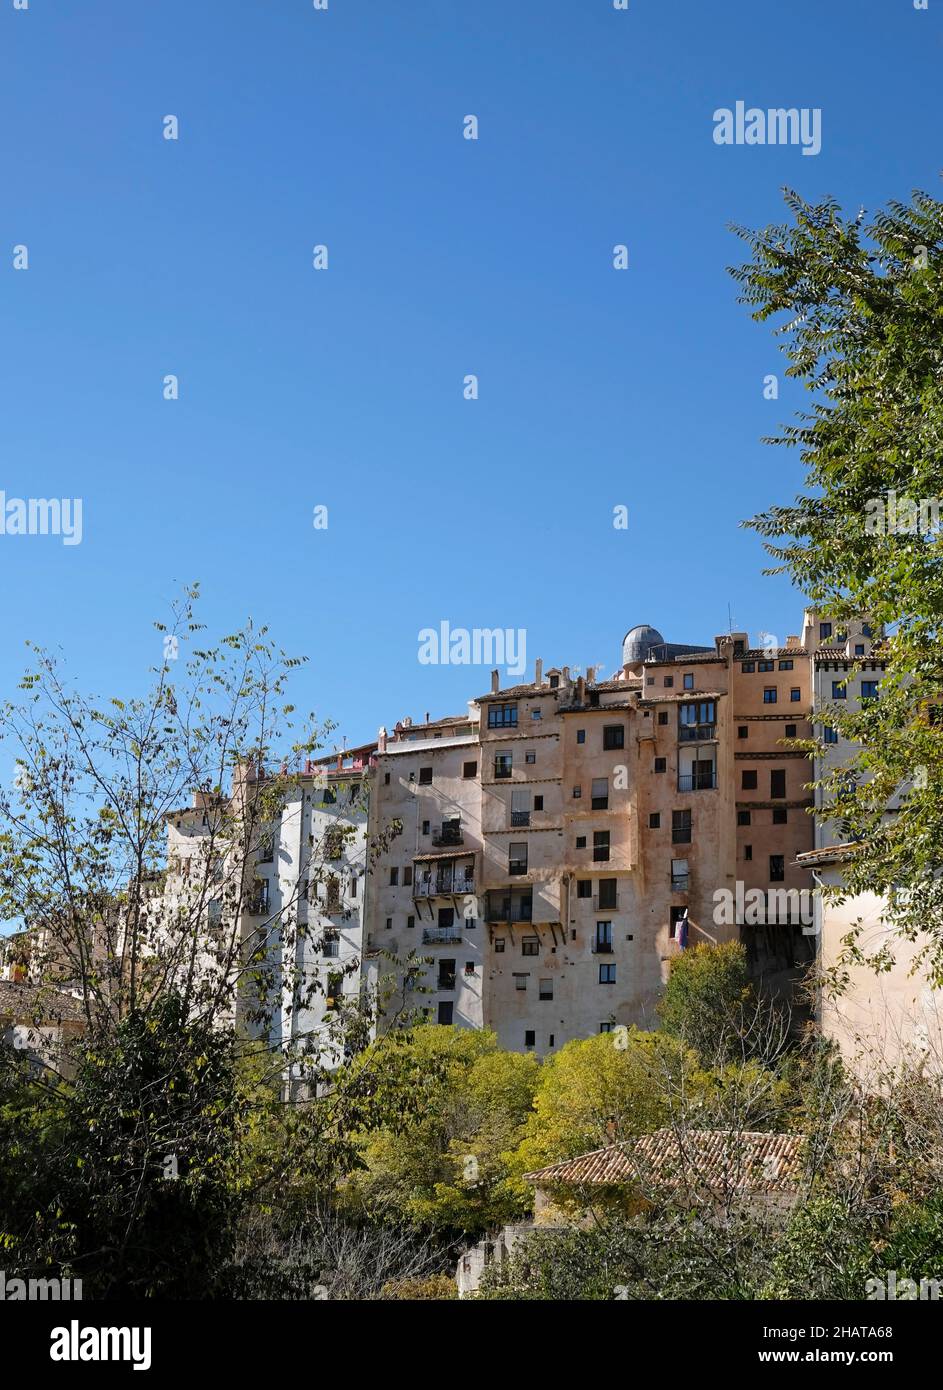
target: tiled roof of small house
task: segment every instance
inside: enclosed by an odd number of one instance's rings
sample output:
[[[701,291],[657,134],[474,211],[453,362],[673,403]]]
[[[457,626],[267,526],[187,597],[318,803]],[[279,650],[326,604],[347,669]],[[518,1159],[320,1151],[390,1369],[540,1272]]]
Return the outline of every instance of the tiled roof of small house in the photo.
[[[778,1133],[720,1130],[696,1130],[681,1134],[672,1129],[662,1129],[622,1144],[612,1145],[523,1175],[537,1187],[554,1184],[612,1186],[632,1183],[642,1176],[653,1178],[659,1185],[681,1187],[688,1172],[694,1181],[713,1187],[732,1187],[741,1192],[755,1194],[794,1191],[802,1171],[803,1136]]]

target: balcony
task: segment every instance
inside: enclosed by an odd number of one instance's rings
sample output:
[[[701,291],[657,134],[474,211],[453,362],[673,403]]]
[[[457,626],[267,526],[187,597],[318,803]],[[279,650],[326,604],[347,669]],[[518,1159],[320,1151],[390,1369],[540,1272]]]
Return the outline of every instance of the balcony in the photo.
[[[454,972],[440,973],[437,978],[437,989],[440,991],[454,991],[456,987],[456,973]]]
[[[473,877],[463,877],[459,874],[440,874],[427,880],[414,880],[412,893],[413,899],[427,899],[439,896],[449,896],[470,894],[475,892],[475,882]]]
[[[685,774],[679,774],[677,788],[679,792],[690,792],[716,788],[717,784],[716,770]]]
[[[499,896],[490,894],[487,905],[488,919],[493,922],[518,923],[531,923],[533,916],[533,902],[532,897],[517,897]]]
[[[496,780],[503,779],[510,779],[513,771],[511,764],[500,763],[496,763],[494,767],[494,776]]]
[[[427,927],[423,929],[422,938],[423,944],[431,945],[450,944],[460,944],[463,940],[462,929],[454,925],[450,927]]]
[[[519,810],[511,812],[511,828],[531,825],[530,824],[531,811]]]
[[[713,722],[693,725],[679,725],[679,742],[708,742],[716,740],[716,726]]]
[[[596,940],[592,946],[592,954],[604,954],[608,955],[613,953],[614,949],[612,941],[602,941]]]
[[[437,831],[433,833],[432,838],[433,846],[440,847],[461,846],[464,842],[462,829],[460,822],[448,822],[441,825]]]

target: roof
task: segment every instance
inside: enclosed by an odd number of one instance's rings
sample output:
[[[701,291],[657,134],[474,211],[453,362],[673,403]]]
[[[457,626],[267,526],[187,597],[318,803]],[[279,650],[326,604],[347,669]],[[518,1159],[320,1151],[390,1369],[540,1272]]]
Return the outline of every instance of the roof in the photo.
[[[857,842],[847,842],[840,844],[802,852],[796,855],[795,863],[804,866],[811,866],[836,862],[850,858],[860,846]]]
[[[687,1172],[709,1186],[732,1187],[745,1193],[772,1193],[794,1191],[802,1173],[802,1135],[730,1130],[696,1130],[681,1134],[672,1129],[662,1129],[625,1143],[608,1146],[524,1175],[535,1186],[557,1183],[573,1186],[607,1186],[629,1184],[650,1173],[661,1186],[680,1187]]]
[[[40,1021],[80,1020],[85,1017],[81,1001],[68,993],[51,986],[43,987],[27,983],[16,983],[8,981],[0,981],[0,1016],[17,1020]]]

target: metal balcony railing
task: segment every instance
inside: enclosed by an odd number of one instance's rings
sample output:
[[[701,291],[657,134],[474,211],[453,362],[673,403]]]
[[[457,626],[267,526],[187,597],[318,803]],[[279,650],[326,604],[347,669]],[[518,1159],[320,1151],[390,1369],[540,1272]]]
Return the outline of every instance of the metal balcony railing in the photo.
[[[463,939],[461,927],[455,926],[449,927],[427,927],[423,929],[422,938],[424,944],[459,944]]]
[[[511,778],[513,770],[511,764],[495,764],[494,771],[494,775],[495,779],[507,779]]]
[[[678,775],[678,792],[689,792],[716,788],[717,784],[716,771]]]
[[[460,824],[445,823],[432,836],[432,844],[437,847],[458,846],[464,844],[463,832]]]
[[[714,741],[716,737],[716,726],[713,722],[704,724],[690,725],[683,724],[679,726],[679,742],[707,742]]]
[[[530,811],[525,811],[521,810],[515,811],[511,811],[511,827],[530,826]]]
[[[414,881],[412,894],[413,898],[432,898],[438,896],[448,896],[469,894],[475,891],[474,877],[467,878],[457,875],[440,875],[428,880]]]
[[[683,875],[672,875],[671,882],[671,890],[674,892],[689,892],[689,875],[685,874]]]
[[[593,954],[613,954],[613,944],[611,940],[607,941],[600,941],[598,940],[593,943],[592,950]]]

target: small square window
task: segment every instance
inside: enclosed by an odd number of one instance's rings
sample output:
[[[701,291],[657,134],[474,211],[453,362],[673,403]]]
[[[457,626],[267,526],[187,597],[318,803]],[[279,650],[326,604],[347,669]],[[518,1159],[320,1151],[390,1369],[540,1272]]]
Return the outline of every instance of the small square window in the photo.
[[[577,898],[590,898],[592,895],[592,880],[577,880]]]
[[[795,738],[797,735],[797,725],[793,724],[786,724],[785,729],[785,738]]]
[[[599,983],[616,983],[616,963],[603,963],[598,966],[599,972]]]
[[[544,808],[544,799],[543,795],[534,795],[534,811],[542,811]]]
[[[737,810],[737,826],[749,826],[751,823],[751,812],[748,810]]]
[[[650,813],[649,820],[649,829],[656,829],[660,828],[660,813],[656,812]]]
[[[539,979],[538,999],[542,1001],[553,1000],[553,979]]]
[[[779,671],[789,671],[793,670],[794,664],[792,659],[779,661]]]
[[[743,790],[757,790],[757,772],[753,770],[742,771],[741,786]]]
[[[777,702],[778,694],[776,687],[765,687],[763,693],[763,700],[764,704],[771,704]]]
[[[672,688],[674,684],[674,680],[673,676],[664,676],[664,686],[667,688]]]
[[[772,824],[786,824],[788,821],[788,811],[786,807],[774,807],[772,813]]]
[[[581,799],[581,786],[574,786],[572,789],[572,799]]]
[[[666,762],[666,758],[662,757],[658,757],[654,759],[654,773],[665,773],[667,764]]]
[[[749,729],[747,725],[738,726],[737,735],[739,739],[745,739],[748,737]]]
[[[575,842],[575,849],[586,849],[587,841],[586,835],[583,836],[577,836]]]
[[[428,785],[432,784],[433,778],[433,767],[424,767],[419,769],[419,785]]]
[[[790,702],[799,702],[801,699],[801,689],[794,687],[790,689]]]
[[[387,930],[391,930],[393,925],[393,918],[388,916],[385,920],[385,926]]]
[[[744,661],[741,666],[742,673],[753,673],[755,670],[755,663],[752,661]]]
[[[603,747],[604,751],[610,751],[624,748],[624,742],[625,730],[623,725],[612,725],[608,726],[604,726],[603,735]]]
[[[407,916],[406,923],[407,928],[412,929],[415,927],[415,916],[411,914]]]
[[[832,698],[835,700],[845,700],[847,697],[847,689],[844,681],[832,681]]]
[[[865,653],[865,646],[863,643],[855,644],[854,651],[855,656],[863,656]]]
[[[475,778],[477,774],[477,761],[469,761],[463,763],[463,778],[468,779]]]
[[[659,711],[657,721],[659,725],[667,725],[669,721],[669,717],[668,712]]]
[[[523,956],[532,957],[538,956],[540,951],[539,942],[539,938],[523,938],[521,943]]]
[[[539,708],[534,708],[531,712],[531,716],[532,720],[540,720],[542,717],[542,710]]]
[[[683,688],[686,690],[694,690],[694,677],[693,673],[685,673],[683,677]]]
[[[824,727],[823,734],[824,743],[833,745],[838,743],[839,737],[837,729],[830,727]]]
[[[536,761],[536,755],[535,751],[525,751],[525,764],[534,765]]]
[[[830,638],[832,634],[832,622],[820,622],[820,640],[824,640]]]
[[[535,1041],[535,1030],[525,1030],[524,1037],[524,1044],[525,1048],[534,1048],[536,1044]]]
[[[585,744],[585,737],[586,733],[585,729],[578,729],[576,732],[576,740],[577,744]]]
[[[505,938],[499,937],[494,940],[494,949],[495,953],[505,953]]]

